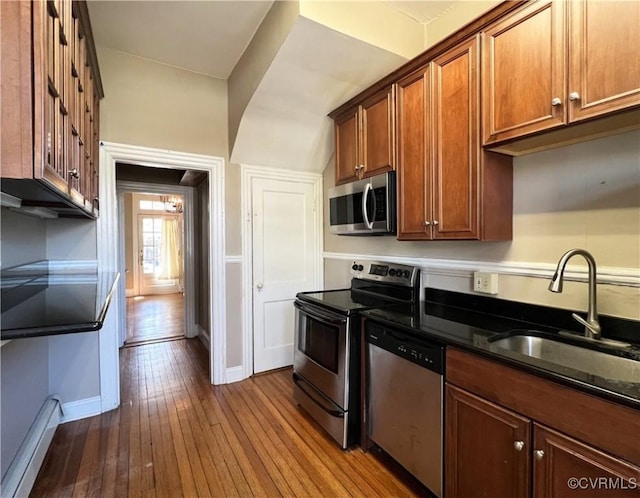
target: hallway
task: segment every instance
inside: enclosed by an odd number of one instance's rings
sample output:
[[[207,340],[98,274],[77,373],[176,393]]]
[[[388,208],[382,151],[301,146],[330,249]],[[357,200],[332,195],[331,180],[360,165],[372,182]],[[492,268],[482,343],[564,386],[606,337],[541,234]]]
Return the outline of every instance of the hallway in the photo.
[[[127,333],[126,346],[139,343],[180,337],[184,337],[184,297],[182,293],[165,294],[130,297],[126,299]]]
[[[327,436],[292,401],[291,373],[288,368],[225,386],[211,386],[208,382],[208,353],[198,339],[184,339],[121,349],[122,375],[121,379],[122,401],[119,409],[94,417],[59,426],[32,492],[37,497],[70,496],[220,497],[235,496],[363,497],[418,496],[421,490],[413,490],[397,478],[370,453],[365,454],[359,449],[344,452]]]

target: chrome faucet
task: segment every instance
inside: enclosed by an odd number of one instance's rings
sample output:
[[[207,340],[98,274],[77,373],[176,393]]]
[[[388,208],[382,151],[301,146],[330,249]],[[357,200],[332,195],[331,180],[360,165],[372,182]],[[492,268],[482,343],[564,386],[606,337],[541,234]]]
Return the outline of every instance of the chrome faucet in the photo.
[[[601,339],[601,328],[597,316],[596,293],[596,264],[592,255],[587,251],[583,249],[571,249],[564,254],[560,259],[554,274],[548,288],[551,292],[557,293],[561,293],[563,288],[563,274],[568,260],[575,255],[580,255],[584,257],[588,264],[589,300],[589,305],[586,320],[577,314],[573,313],[573,318],[585,326],[585,337],[593,339]]]

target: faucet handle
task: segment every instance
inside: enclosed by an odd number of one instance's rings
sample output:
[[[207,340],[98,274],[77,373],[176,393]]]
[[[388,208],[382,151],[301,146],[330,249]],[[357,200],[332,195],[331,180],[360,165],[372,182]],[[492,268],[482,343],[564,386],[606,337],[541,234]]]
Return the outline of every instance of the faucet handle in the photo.
[[[576,313],[572,313],[572,317],[586,328],[590,332],[592,333],[594,338],[599,339],[601,335],[601,328],[598,322],[593,323],[586,320]]]

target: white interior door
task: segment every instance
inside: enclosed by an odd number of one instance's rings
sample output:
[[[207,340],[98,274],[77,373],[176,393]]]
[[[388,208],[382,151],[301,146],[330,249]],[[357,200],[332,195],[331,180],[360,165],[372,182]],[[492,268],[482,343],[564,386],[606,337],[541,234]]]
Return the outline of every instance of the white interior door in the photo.
[[[310,183],[270,179],[254,178],[252,182],[253,298],[253,343],[254,373],[291,365],[293,361],[294,311],[293,302],[298,291],[313,290],[318,280],[317,269],[317,242],[319,235],[315,215],[314,185]]]

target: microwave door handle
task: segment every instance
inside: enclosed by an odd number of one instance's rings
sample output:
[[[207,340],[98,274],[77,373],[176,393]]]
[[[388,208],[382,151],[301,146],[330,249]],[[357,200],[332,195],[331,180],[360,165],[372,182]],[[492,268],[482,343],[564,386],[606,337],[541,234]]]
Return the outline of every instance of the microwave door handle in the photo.
[[[373,222],[369,221],[367,213],[367,200],[369,193],[372,189],[372,185],[369,181],[365,186],[362,199],[362,212],[364,223],[366,228],[370,230],[373,228]],[[375,211],[374,214],[375,216]]]

